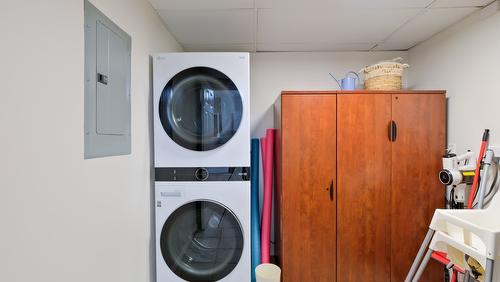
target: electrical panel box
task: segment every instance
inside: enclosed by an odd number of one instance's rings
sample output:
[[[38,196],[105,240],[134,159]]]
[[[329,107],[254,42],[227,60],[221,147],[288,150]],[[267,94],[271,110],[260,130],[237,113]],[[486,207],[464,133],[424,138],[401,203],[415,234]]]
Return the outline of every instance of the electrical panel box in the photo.
[[[131,55],[131,37],[121,29],[89,2],[85,1],[85,95],[85,133],[85,158],[92,158],[108,156],[130,154],[131,150],[131,110],[130,97]]]

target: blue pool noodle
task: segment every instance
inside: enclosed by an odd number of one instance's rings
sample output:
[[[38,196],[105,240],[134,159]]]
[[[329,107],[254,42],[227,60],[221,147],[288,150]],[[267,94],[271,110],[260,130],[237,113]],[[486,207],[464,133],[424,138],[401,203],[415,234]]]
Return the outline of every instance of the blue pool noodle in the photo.
[[[251,139],[251,207],[251,281],[254,282],[256,281],[255,274],[255,268],[260,264],[261,260],[261,243],[259,205],[259,157],[260,153],[259,144],[259,139]]]

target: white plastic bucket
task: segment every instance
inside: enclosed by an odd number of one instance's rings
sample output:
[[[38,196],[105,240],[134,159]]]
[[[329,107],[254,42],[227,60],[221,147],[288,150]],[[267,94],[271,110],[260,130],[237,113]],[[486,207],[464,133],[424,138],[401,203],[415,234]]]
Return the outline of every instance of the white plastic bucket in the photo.
[[[277,266],[273,264],[265,263],[258,265],[255,269],[256,281],[259,282],[280,282],[281,270],[278,266]]]

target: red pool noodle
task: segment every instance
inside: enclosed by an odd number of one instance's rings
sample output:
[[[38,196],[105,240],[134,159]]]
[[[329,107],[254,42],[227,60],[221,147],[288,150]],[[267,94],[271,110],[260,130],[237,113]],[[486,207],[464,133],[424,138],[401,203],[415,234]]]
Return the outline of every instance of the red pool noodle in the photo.
[[[266,176],[266,156],[267,140],[268,140],[267,136],[263,136],[265,137],[260,138],[261,144],[261,152],[262,168],[263,174],[262,172],[263,182],[265,186]],[[260,212],[261,218],[261,226],[260,224],[261,230],[260,229],[261,235],[261,242],[260,240],[261,246],[260,245],[261,250],[261,263],[263,263],[262,258],[263,260],[262,249],[263,251],[262,237],[263,239],[262,232],[262,224],[264,215],[263,211]],[[264,197],[264,187],[261,193]]]
[[[262,137],[261,139],[260,137],[261,144],[261,148],[262,162],[263,174],[263,179],[265,179],[265,172],[266,174],[265,165],[266,147],[266,137]]]
[[[261,234],[261,263],[270,263],[270,239],[271,223],[272,201],[273,175],[273,168],[274,146],[274,129],[266,129],[265,148],[265,156],[263,156],[264,162],[263,169],[264,167],[264,192],[262,217]]]

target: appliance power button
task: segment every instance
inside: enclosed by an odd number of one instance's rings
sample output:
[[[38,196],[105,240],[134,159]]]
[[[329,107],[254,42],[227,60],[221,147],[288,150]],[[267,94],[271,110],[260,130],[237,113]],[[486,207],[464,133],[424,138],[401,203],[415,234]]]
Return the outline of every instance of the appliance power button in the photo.
[[[209,173],[207,169],[205,168],[197,168],[195,172],[195,179],[199,181],[203,181],[207,179],[209,177]]]

